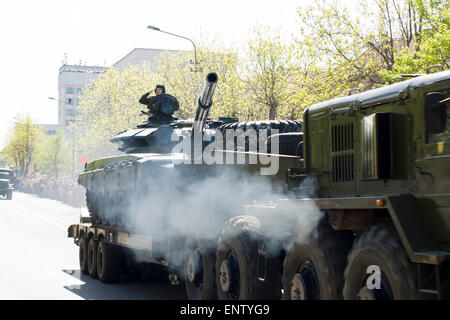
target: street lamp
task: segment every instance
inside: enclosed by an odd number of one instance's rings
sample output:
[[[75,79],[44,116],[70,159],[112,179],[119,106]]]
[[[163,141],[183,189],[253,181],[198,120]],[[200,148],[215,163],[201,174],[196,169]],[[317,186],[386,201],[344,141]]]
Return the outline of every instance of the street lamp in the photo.
[[[157,27],[148,25],[150,26],[147,26],[148,29],[164,33],[177,37],[187,40],[191,42],[194,48],[194,72],[201,72],[202,70],[201,68],[197,68],[197,66],[199,63],[197,60],[196,47],[194,41],[186,37],[175,34],[165,31],[164,31]]]

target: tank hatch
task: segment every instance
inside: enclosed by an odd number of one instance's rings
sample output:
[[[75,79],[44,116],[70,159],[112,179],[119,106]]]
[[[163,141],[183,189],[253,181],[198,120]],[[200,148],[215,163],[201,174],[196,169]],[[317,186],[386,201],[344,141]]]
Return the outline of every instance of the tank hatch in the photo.
[[[156,128],[148,128],[134,129],[123,132],[110,139],[111,142],[117,144],[119,148],[119,150],[127,153],[132,152],[169,152],[166,150],[161,150],[171,147],[171,136],[173,132],[173,128],[169,125],[163,125]]]

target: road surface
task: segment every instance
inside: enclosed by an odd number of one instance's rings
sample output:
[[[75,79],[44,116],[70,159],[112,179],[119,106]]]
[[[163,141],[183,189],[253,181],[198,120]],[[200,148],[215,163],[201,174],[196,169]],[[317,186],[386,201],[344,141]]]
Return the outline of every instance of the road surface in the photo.
[[[80,214],[86,215],[86,208],[75,208],[58,201],[40,198],[38,196],[14,192],[12,201],[0,199],[0,250],[1,254],[0,273],[0,299],[109,299],[186,299],[185,291],[183,286],[172,287],[166,282],[153,283],[140,281],[135,279],[123,278],[121,282],[113,284],[104,284],[81,273],[78,262],[78,247],[73,242],[73,238],[67,238],[67,229],[70,224],[78,223]]]

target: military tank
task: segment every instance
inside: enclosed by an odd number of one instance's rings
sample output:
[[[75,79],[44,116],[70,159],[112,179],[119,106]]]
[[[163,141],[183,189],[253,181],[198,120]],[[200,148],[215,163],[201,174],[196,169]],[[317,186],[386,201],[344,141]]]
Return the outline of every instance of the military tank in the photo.
[[[198,105],[194,120],[179,120],[171,115],[178,106],[178,102],[175,97],[164,93],[161,102],[162,116],[150,113],[148,120],[138,125],[133,129],[122,132],[110,139],[124,154],[95,160],[86,164],[84,172],[79,175],[78,183],[86,188],[86,202],[93,224],[98,224],[132,229],[136,227],[136,214],[127,214],[137,209],[132,207],[148,194],[152,194],[152,188],[155,187],[154,181],[158,181],[157,187],[161,190],[166,184],[169,189],[170,182],[163,178],[167,171],[173,169],[174,159],[188,159],[192,157],[188,149],[183,153],[172,153],[173,148],[185,139],[190,139],[195,130],[209,137],[214,135],[214,129],[228,121],[224,118],[220,121],[211,121],[208,117],[209,110],[212,105],[212,99],[218,78],[217,73],[208,73],[203,92],[198,101]]]
[[[205,176],[214,175],[214,167],[202,165],[202,152],[209,143],[214,143],[216,132],[221,132],[225,138],[231,131],[240,130],[243,134],[250,129],[276,129],[280,136],[280,153],[294,155],[302,138],[302,123],[298,121],[261,121],[239,122],[235,117],[222,117],[217,120],[211,120],[208,115],[213,102],[212,98],[218,81],[218,75],[213,72],[207,75],[203,90],[198,102],[194,118],[190,120],[179,120],[171,115],[178,107],[178,102],[175,97],[165,94],[161,100],[161,110],[168,110],[162,117],[146,113],[149,117],[147,121],[140,124],[135,128],[120,133],[110,139],[125,154],[95,160],[86,164],[85,169],[79,176],[78,183],[85,187],[87,207],[93,224],[119,227],[131,230],[151,224],[147,219],[149,215],[160,222],[161,215],[165,215],[168,210],[162,203],[155,209],[151,197],[157,195],[174,193],[174,189],[181,188]],[[197,146],[193,138],[196,134],[201,137],[201,145]],[[176,148],[184,142],[191,142],[182,150]],[[182,165],[187,163],[201,164],[196,166]],[[147,215],[144,222],[142,215]]]

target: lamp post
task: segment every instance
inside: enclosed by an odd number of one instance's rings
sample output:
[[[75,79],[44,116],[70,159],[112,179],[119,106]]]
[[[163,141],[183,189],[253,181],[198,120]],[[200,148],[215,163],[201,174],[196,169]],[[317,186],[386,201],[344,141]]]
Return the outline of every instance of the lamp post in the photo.
[[[76,175],[75,174],[75,140],[74,133],[72,130],[71,134],[72,138],[72,176]],[[54,100],[60,102],[64,104],[65,102],[65,101],[52,97],[48,97],[49,100]],[[76,101],[73,101],[72,106],[73,118],[75,115],[75,106],[74,102]]]
[[[199,63],[197,60],[196,46],[193,40],[190,39],[186,37],[172,33],[165,31],[164,31],[157,27],[149,25],[150,26],[147,26],[148,29],[164,33],[177,37],[187,40],[191,42],[194,48],[194,72],[201,72],[202,70],[202,69],[197,67],[197,66]]]

